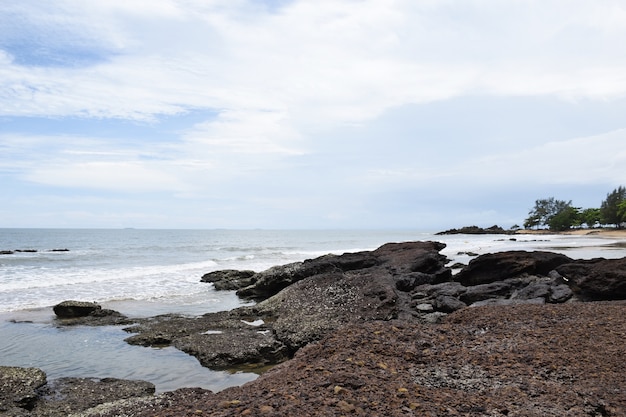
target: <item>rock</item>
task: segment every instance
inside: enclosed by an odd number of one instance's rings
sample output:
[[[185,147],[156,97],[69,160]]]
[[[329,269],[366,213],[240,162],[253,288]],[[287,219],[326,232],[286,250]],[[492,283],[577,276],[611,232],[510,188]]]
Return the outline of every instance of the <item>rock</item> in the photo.
[[[236,290],[247,287],[256,283],[255,272],[250,270],[219,270],[202,275],[201,282],[206,282],[213,283],[216,290]]]
[[[10,250],[1,250],[0,253],[0,255],[9,255],[14,254],[14,251]]]
[[[259,300],[264,300],[276,294],[281,290],[298,281],[311,276],[332,271],[341,270],[335,261],[338,261],[338,256],[332,255],[328,255],[323,257],[312,260],[307,260],[280,266],[276,266],[255,275],[255,283],[237,291],[237,295],[243,298]]]
[[[572,262],[572,259],[564,255],[549,252],[537,251],[532,252],[522,251],[507,251],[482,255],[470,261],[469,265],[454,276],[454,280],[466,286],[485,284],[497,281],[501,281],[524,274],[530,274],[547,276],[550,271],[561,265]]]
[[[422,320],[426,323],[436,324],[437,323],[441,323],[448,314],[443,312],[435,312],[427,314],[426,314],[422,316]]]
[[[471,286],[467,287],[465,292],[460,295],[460,300],[469,305],[479,301],[495,298],[506,298],[511,292],[511,286],[504,282],[491,282],[493,283]]]
[[[466,291],[467,288],[458,282],[452,281],[438,284],[430,285],[426,285],[418,287],[419,290],[424,292],[428,296],[433,297],[437,297],[443,295],[457,297],[457,298]]]
[[[98,304],[94,302],[89,302],[68,300],[55,305],[53,309],[59,321],[58,324],[67,326],[72,325],[87,325],[94,326],[111,325],[130,324],[134,322],[124,315],[116,311],[108,309],[104,309]]]
[[[551,292],[551,287],[550,282],[547,282],[536,282],[532,283],[518,291],[514,293],[511,297],[513,299],[525,300],[537,298],[541,298],[546,299],[550,296]]]
[[[417,305],[416,306],[416,310],[423,313],[430,313],[434,311],[434,308],[432,304],[428,303],[421,303]]]
[[[38,397],[36,390],[46,384],[46,374],[42,370],[35,368],[27,368],[0,366],[0,414],[3,415],[26,415],[25,410],[32,410]]]
[[[568,280],[568,284],[585,299],[598,300],[607,300],[626,299],[626,258],[616,259],[612,259],[596,258],[591,260],[579,260],[566,264],[561,265],[555,269],[562,277]]]
[[[110,378],[97,379],[93,378],[61,378],[53,381],[39,390],[40,399],[36,403],[32,413],[36,416],[57,417],[63,417],[90,409],[98,405],[125,399],[152,396],[155,391],[155,387],[151,382]]]
[[[408,292],[412,291],[416,287],[420,285],[434,283],[437,279],[435,275],[419,272],[414,272],[409,274],[401,276],[396,280],[396,287],[399,291]]]
[[[172,344],[177,348],[197,358],[203,366],[213,369],[230,369],[239,365],[250,365],[247,370],[252,370],[256,367],[261,367],[282,362],[290,358],[291,353],[286,345],[276,339],[270,330],[249,329],[236,331],[225,330],[221,332],[198,333],[182,338],[177,338]]]
[[[435,301],[435,310],[446,313],[450,313],[468,306],[463,302],[457,298],[452,296],[446,295],[439,295]]]
[[[550,288],[550,294],[547,301],[551,303],[562,303],[572,298],[573,293],[569,286],[565,284],[559,284],[557,285],[552,285]]]
[[[482,228],[477,226],[469,226],[463,227],[459,229],[451,229],[444,231],[436,233],[436,235],[464,234],[505,234],[509,235],[511,234],[515,234],[516,232],[512,230],[506,230],[497,225],[486,228]]]
[[[273,267],[254,276],[256,281],[253,285],[236,291],[240,297],[260,301],[268,298],[294,283],[309,277],[335,272],[342,273],[367,269],[377,266],[381,266],[388,270],[395,277],[407,276],[417,272],[424,273],[431,275],[428,279],[433,282],[442,282],[451,279],[451,271],[444,266],[447,258],[439,253],[446,245],[439,242],[406,242],[404,243],[392,243],[384,245],[374,251],[369,251],[353,253],[346,253],[342,255],[327,255],[314,259]],[[418,280],[426,278],[413,275]]]
[[[60,318],[73,318],[89,316],[98,310],[101,310],[101,306],[95,302],[91,302],[68,300],[69,301],[64,301],[58,304],[53,307],[54,313]]]
[[[257,312],[248,307],[243,307],[234,310],[207,314],[196,318],[172,315],[155,317],[144,321],[138,325],[124,330],[137,334],[125,339],[129,344],[145,346],[166,346],[171,345],[197,358],[203,366],[219,370],[241,365],[250,365],[250,367],[259,367],[280,362],[289,358],[291,353],[284,344],[276,339],[271,328],[258,318]]]
[[[244,289],[246,295],[262,298],[284,285],[288,286],[254,306],[236,309],[229,312],[213,313],[197,318],[190,318],[170,316],[144,320],[128,331],[138,333],[126,339],[129,343],[147,346],[170,344],[198,358],[204,366],[221,370],[235,364],[258,366],[280,362],[290,357],[302,347],[351,322],[364,322],[374,320],[388,320],[400,317],[412,317],[416,312],[411,287],[421,281],[436,282],[450,275],[445,265],[447,258],[438,252],[446,245],[436,242],[408,242],[384,245],[374,251],[340,255],[328,255],[316,259],[275,268],[256,274],[257,283]],[[263,322],[258,328],[251,328],[246,322]]]
[[[528,278],[519,280],[523,282],[528,280],[532,280],[525,286],[520,289],[513,292],[510,299],[519,300],[530,300],[538,298],[543,298],[546,302],[555,303],[561,303],[570,299],[574,295],[568,285],[558,283],[562,280],[554,277],[550,278],[530,277]],[[504,282],[510,283],[518,279],[511,279]]]

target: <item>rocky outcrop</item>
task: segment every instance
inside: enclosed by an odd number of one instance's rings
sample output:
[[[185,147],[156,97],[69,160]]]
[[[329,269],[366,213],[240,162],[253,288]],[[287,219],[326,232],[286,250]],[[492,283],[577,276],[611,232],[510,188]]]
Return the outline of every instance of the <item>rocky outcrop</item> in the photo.
[[[201,282],[213,283],[215,289],[219,291],[236,290],[253,285],[256,281],[255,272],[250,270],[219,270],[202,275]]]
[[[295,351],[352,321],[388,320],[399,317],[408,317],[418,313],[410,305],[410,293],[418,284],[442,282],[451,278],[451,271],[444,266],[447,259],[438,252],[446,246],[436,242],[411,242],[384,245],[375,251],[338,255],[328,255],[312,260],[273,268],[255,275],[255,285],[246,288],[245,295],[262,298],[284,286],[277,294],[265,299],[255,306],[236,309],[226,313],[215,313],[192,319],[183,317],[168,316],[146,320],[127,330],[136,334],[127,339],[128,343],[149,346],[170,344],[197,357],[204,366],[220,369],[228,366],[245,364],[261,366],[282,361],[292,356]]]
[[[616,259],[609,259],[597,258],[589,260],[580,260],[557,267],[556,271],[565,278],[568,282],[581,297],[592,300],[603,300],[626,299],[626,258]]]
[[[47,383],[46,374],[41,370],[36,368],[0,367],[0,415],[6,416],[65,417],[71,414],[86,410],[98,405],[122,399],[150,396],[156,391],[154,385],[148,382],[124,380],[109,378],[102,379],[86,378],[63,378]]]
[[[77,301],[73,300],[68,300],[60,303],[54,306],[53,310],[57,317],[62,318],[72,318],[85,317],[90,315],[102,309],[100,305],[94,302]]]
[[[57,323],[63,325],[89,325],[93,326],[104,325],[130,324],[134,322],[127,317],[116,311],[108,309],[104,309],[98,304],[94,302],[68,300],[60,303],[54,306],[53,310],[59,320]]]
[[[471,286],[491,283],[526,274],[546,276],[553,270],[560,265],[567,263],[572,262],[572,259],[564,255],[550,252],[534,251],[530,252],[526,251],[507,251],[504,252],[485,254],[473,259],[469,262],[468,266],[464,268],[455,276],[454,280],[466,286]]]
[[[455,228],[440,232],[436,233],[436,235],[464,234],[514,234],[517,232],[513,230],[506,230],[497,225],[492,226],[487,228],[483,228],[476,226],[466,226],[459,229],[455,229]]]
[[[400,286],[413,286],[429,282],[449,280],[451,273],[441,262],[446,258],[438,252],[446,246],[438,242],[413,242],[404,244],[393,244],[383,245],[378,250],[337,255],[330,254],[317,258],[274,267],[250,276],[252,284],[238,290],[237,295],[243,298],[259,300],[264,300],[276,294],[281,290],[296,282],[311,277],[331,273],[345,273],[378,267],[391,271],[400,282]],[[406,251],[406,245],[419,245],[423,253],[418,256],[414,254],[406,256],[416,256],[415,259],[404,259],[402,253]],[[211,273],[216,276],[225,272],[217,272]],[[226,272],[227,276],[234,273]]]

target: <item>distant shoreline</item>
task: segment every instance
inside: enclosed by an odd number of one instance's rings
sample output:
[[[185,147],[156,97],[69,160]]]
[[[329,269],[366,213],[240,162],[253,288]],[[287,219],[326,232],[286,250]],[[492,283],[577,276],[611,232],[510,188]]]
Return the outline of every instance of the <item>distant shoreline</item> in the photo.
[[[525,234],[548,235],[565,235],[588,236],[612,238],[622,238],[626,239],[626,229],[604,229],[595,228],[593,229],[575,229],[563,231],[553,231],[545,229],[534,230],[530,229],[517,230],[514,234]]]

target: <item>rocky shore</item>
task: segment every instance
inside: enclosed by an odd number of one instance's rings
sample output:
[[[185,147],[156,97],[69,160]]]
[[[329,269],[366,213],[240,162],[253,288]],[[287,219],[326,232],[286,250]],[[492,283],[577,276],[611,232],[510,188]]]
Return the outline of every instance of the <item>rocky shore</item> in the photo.
[[[477,256],[454,276],[439,242],[411,242],[385,245],[374,251],[333,255],[276,267],[256,274],[250,271],[216,271],[201,278],[221,290],[236,290],[240,297],[257,301],[255,305],[194,318],[172,315],[133,320],[96,306],[70,303],[58,308],[59,324],[132,323],[128,343],[146,346],[173,346],[196,357],[204,366],[214,369],[271,369],[255,381],[216,393],[200,389],[184,389],[154,396],[145,382],[116,380],[137,390],[96,400],[84,395],[82,404],[54,404],[66,381],[48,383],[38,369],[0,368],[0,411],[17,416],[79,415],[83,416],[294,415],[318,415],[613,416],[626,415],[625,337],[626,322],[626,259],[578,261],[556,253],[513,251]],[[113,381],[90,380],[94,393]]]

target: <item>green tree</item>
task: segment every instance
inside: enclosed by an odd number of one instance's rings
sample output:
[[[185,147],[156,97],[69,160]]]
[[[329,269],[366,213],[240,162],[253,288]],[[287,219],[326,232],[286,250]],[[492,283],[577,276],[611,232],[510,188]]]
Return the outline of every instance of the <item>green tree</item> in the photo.
[[[549,219],[548,224],[550,230],[561,231],[570,229],[573,226],[579,226],[581,222],[580,221],[580,209],[568,205],[561,210]]]
[[[626,199],[624,199],[618,204],[617,211],[618,217],[622,223],[626,222]]]
[[[580,222],[586,224],[589,228],[594,227],[597,223],[601,223],[601,216],[599,208],[585,208],[580,214]]]
[[[620,215],[620,206],[626,199],[626,189],[624,186],[620,186],[607,195],[606,199],[602,202],[600,210],[601,213],[602,223],[607,224],[614,224],[616,227],[621,228],[621,223],[625,221],[624,216]]]
[[[553,217],[565,210],[571,207],[571,200],[568,202],[561,200],[557,200],[553,197],[536,200],[535,205],[529,212],[529,216],[524,223],[524,227],[529,228],[541,226],[546,226],[550,227],[550,222]]]

